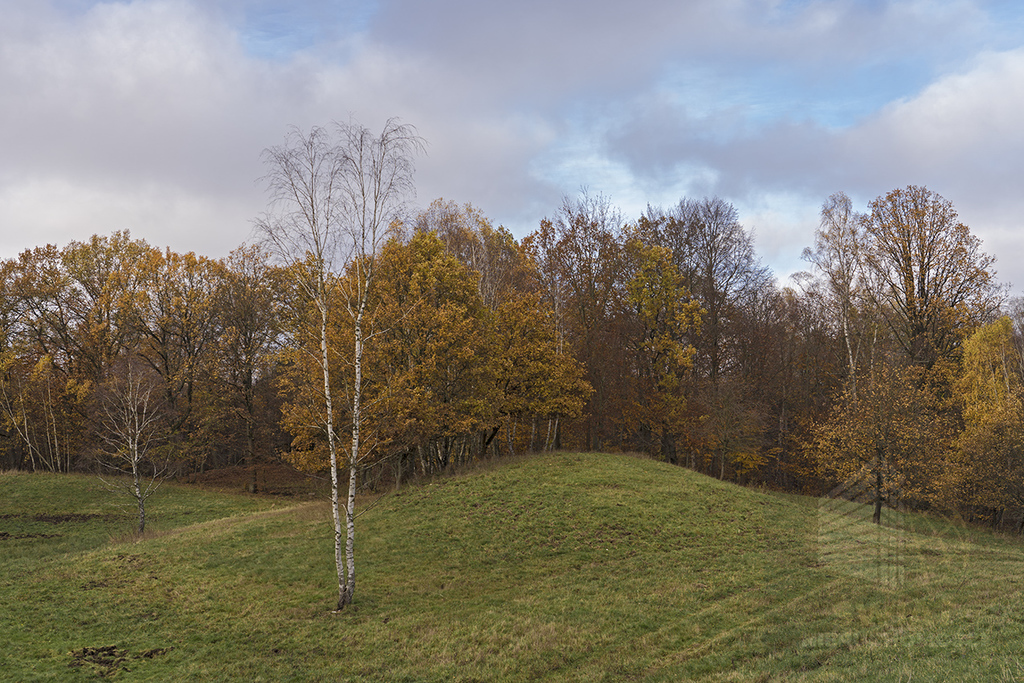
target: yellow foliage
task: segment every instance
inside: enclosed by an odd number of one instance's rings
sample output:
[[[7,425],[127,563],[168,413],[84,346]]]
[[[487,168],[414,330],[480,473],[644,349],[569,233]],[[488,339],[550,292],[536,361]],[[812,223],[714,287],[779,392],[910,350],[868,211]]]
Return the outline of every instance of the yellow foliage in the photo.
[[[952,507],[980,506],[995,509],[1019,502],[1024,496],[1024,435],[1020,357],[1013,345],[1013,331],[1010,319],[1005,317],[978,329],[964,344],[962,373],[957,385],[957,395],[961,403],[965,427],[957,440],[954,455],[940,480],[943,502]]]
[[[689,341],[690,336],[699,333],[703,311],[698,302],[692,299],[683,277],[673,263],[671,250],[658,246],[647,246],[637,238],[627,243],[627,252],[633,267],[633,274],[626,284],[627,300],[634,316],[636,329],[634,345],[640,362],[638,395],[640,399],[631,402],[625,421],[636,429],[649,429],[659,443],[670,448],[691,417],[688,413],[684,387],[684,375],[692,367],[695,348]]]

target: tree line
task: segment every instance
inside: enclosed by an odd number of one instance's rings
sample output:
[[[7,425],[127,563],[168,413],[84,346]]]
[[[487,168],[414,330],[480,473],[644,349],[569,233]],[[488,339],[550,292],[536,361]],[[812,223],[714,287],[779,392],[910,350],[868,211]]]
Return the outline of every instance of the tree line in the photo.
[[[308,471],[334,468],[357,488],[386,488],[483,459],[555,449],[637,451],[723,479],[817,494],[845,486],[875,503],[952,510],[977,521],[1024,527],[1024,378],[1019,305],[998,285],[990,258],[947,200],[922,186],[893,189],[859,213],[841,192],[825,200],[813,245],[803,252],[809,268],[784,287],[760,261],[734,206],[717,197],[690,199],[628,219],[603,195],[570,197],[521,241],[472,206],[437,199],[426,210],[410,211],[411,165],[419,139],[395,123],[389,148],[355,124],[334,131],[292,132],[284,145],[266,152],[271,205],[257,221],[261,239],[221,260],[157,249],[123,231],[64,246],[38,246],[0,264],[0,467],[64,471],[87,469],[124,448],[110,443],[112,409],[133,383],[144,382],[152,428],[149,451],[179,473],[282,459]]]
[[[280,337],[274,269],[258,247],[241,247],[222,261],[155,248],[124,231],[69,244],[60,249],[52,245],[25,250],[19,257],[0,262],[0,416],[0,462],[4,468],[44,469],[61,472],[87,468],[102,448],[105,407],[128,375],[144,378],[160,417],[162,450],[173,451],[174,460],[193,468],[216,467],[270,457],[280,442],[276,427],[279,401],[273,386]]]

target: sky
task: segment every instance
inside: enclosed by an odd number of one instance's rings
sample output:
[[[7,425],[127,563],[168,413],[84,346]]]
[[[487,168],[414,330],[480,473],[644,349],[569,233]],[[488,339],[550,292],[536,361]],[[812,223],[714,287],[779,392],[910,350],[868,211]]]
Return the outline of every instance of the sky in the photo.
[[[581,189],[606,196],[631,221],[649,205],[668,208],[684,197],[718,196],[734,204],[765,265],[785,284],[790,273],[809,267],[799,256],[813,241],[821,205],[833,192],[844,191],[859,211],[891,189],[920,184],[950,200],[996,262],[997,277],[1016,294],[1024,288],[1024,3],[971,0],[516,0],[133,0],[0,0],[0,259],[49,242],[58,245],[126,229],[153,245],[220,258],[253,237],[252,222],[267,206],[261,151],[284,142],[286,131],[353,119],[376,131],[392,116],[415,126],[429,147],[416,163],[417,205],[425,207],[436,198],[469,203],[522,239]]]

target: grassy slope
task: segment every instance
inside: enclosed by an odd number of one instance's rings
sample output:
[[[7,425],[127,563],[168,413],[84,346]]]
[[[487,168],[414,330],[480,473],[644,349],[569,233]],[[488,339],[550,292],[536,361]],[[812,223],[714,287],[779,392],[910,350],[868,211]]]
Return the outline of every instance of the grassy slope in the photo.
[[[272,502],[173,488],[154,501],[154,525],[185,527],[134,543],[106,543],[102,517],[60,524],[61,533],[93,539],[79,544],[63,538],[0,539],[0,643],[0,677],[15,680],[88,680],[108,670],[102,665],[73,666],[72,650],[116,644],[128,657],[115,672],[118,680],[580,680],[795,680],[1024,680],[1024,623],[1020,571],[1024,548],[1019,542],[914,517],[893,515],[888,529],[873,528],[861,507],[842,509],[810,499],[757,493],[655,462],[622,456],[561,454],[518,461],[499,468],[406,489],[368,510],[358,519],[358,586],[354,608],[333,615],[332,545],[326,504],[311,503],[267,510]],[[0,531],[16,534],[26,512],[102,511],[106,496],[85,479],[0,474]]]

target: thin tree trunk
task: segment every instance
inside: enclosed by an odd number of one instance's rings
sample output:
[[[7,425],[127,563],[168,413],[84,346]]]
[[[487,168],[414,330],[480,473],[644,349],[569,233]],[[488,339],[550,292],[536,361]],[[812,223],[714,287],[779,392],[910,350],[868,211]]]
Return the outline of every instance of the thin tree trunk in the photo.
[[[509,425],[506,429],[506,438],[508,451],[510,456],[515,456],[514,445],[515,431],[514,427],[515,423],[510,415],[508,418]]]
[[[357,485],[357,469],[354,457],[349,467],[349,491],[346,511],[347,523],[346,556],[348,564],[348,575],[344,593],[344,603],[340,607],[351,603],[354,597],[355,583],[354,550],[355,526],[354,522],[355,514],[355,504]]]
[[[395,471],[395,484],[394,491],[396,492],[400,491],[403,469],[407,452],[403,451],[397,458],[397,465]]]
[[[35,455],[31,442],[29,439],[29,423],[25,406],[24,391],[22,394],[22,409],[24,428],[24,438],[26,442],[29,453],[32,470],[34,473],[37,469]]]
[[[847,353],[850,377],[849,375],[851,393],[855,398],[857,392],[856,363],[852,348],[851,337],[849,329],[849,315],[848,309],[843,312],[843,330]]]
[[[246,416],[246,465],[250,468],[252,478],[249,487],[249,492],[254,494],[258,492],[258,488],[257,473],[255,463],[255,438],[254,417],[250,414]]]
[[[882,488],[883,480],[880,466],[875,473],[875,484],[876,488],[875,492],[874,511],[872,520],[874,524],[881,525],[882,501]]]
[[[491,428],[490,434],[485,434],[485,439],[483,443],[483,449],[482,456],[485,455],[488,449],[496,436],[500,430],[500,426]]]
[[[339,594],[337,607],[339,610],[344,607],[346,594],[346,568],[342,551],[342,532],[339,495],[338,464],[333,418],[333,406],[328,358],[326,293],[321,283],[320,293],[321,331],[321,345],[327,434],[329,449],[332,489],[331,495],[334,526],[334,535],[335,555]]]
[[[146,519],[145,518],[145,499],[140,484],[141,475],[139,471],[139,454],[136,446],[132,443],[131,447],[131,460],[133,479],[133,489],[138,508],[138,522],[137,533],[140,535],[144,532]]]
[[[361,408],[361,382],[363,349],[362,322],[366,299],[364,295],[354,321],[354,377],[352,407],[352,445],[349,466],[349,487],[346,511],[347,531],[346,544],[347,582],[342,592],[342,598],[339,602],[339,610],[353,601],[355,587],[354,547],[355,529],[354,521],[355,513],[355,501],[358,481],[357,472],[360,444]]]
[[[34,451],[30,443],[28,448],[30,457],[31,468],[33,472],[37,471],[36,459]],[[27,434],[28,426],[27,414],[25,420],[25,428]]]
[[[668,462],[674,465],[678,465],[678,458],[675,441],[675,436],[666,430],[663,431],[661,438],[662,454]]]

